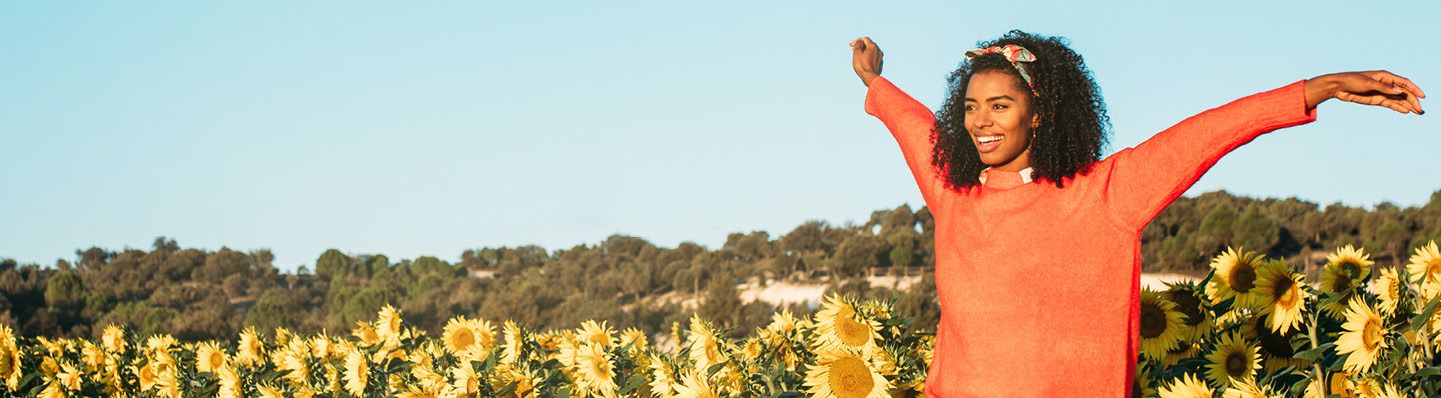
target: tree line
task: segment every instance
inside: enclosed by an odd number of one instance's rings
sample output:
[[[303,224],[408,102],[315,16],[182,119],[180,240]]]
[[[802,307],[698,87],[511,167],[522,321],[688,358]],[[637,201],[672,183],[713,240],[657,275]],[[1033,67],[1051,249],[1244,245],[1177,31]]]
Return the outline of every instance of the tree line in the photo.
[[[497,322],[511,320],[537,328],[574,327],[590,319],[661,335],[696,312],[741,335],[766,324],[777,308],[763,301],[743,302],[737,284],[824,281],[828,292],[897,300],[896,311],[915,320],[911,330],[933,330],[940,316],[934,284],[934,221],[926,206],[914,211],[906,205],[873,212],[864,223],[833,224],[811,220],[776,238],[764,231],[730,234],[722,246],[713,250],[689,241],[668,249],[633,236],[613,235],[597,244],[554,250],[533,246],[466,249],[455,264],[430,256],[394,261],[382,254],[354,254],[332,249],[291,273],[277,270],[269,249],[247,251],[183,248],[173,239],[158,237],[149,250],[88,248],[49,267],[0,258],[0,321],[25,336],[97,338],[106,324],[124,325],[140,335],[169,333],[182,340],[230,339],[247,326],[270,334],[277,326],[303,333],[348,331],[388,303],[404,310],[406,321],[438,336],[444,321],[460,315]],[[1252,199],[1219,191],[1177,200],[1141,232],[1144,271],[1204,273],[1212,256],[1229,246],[1243,246],[1303,268],[1336,247],[1349,244],[1365,248],[1382,265],[1405,260],[1407,251],[1429,240],[1441,240],[1441,193],[1438,189],[1424,206],[1403,208],[1384,202],[1369,209],[1334,204],[1324,207],[1298,199]],[[864,276],[887,267],[918,267],[927,270],[922,280],[904,289],[870,285]],[[797,303],[786,307],[796,315],[808,315],[813,310]]]

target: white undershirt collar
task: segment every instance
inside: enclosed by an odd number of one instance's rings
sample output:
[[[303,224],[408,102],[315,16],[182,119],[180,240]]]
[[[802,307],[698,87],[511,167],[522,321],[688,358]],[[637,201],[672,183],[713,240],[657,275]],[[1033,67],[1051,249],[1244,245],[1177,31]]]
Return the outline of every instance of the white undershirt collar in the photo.
[[[1028,167],[1018,172],[1022,180],[1023,184],[1032,182],[1032,167]],[[979,180],[981,184],[985,183],[987,179],[987,172],[992,168],[988,167],[980,172]]]

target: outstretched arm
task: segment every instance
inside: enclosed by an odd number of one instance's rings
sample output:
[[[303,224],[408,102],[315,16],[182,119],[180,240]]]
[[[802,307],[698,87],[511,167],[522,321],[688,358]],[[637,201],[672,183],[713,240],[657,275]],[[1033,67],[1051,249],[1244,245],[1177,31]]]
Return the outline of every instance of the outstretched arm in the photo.
[[[881,120],[896,139],[907,163],[927,204],[933,209],[937,208],[936,195],[944,189],[944,182],[931,164],[933,148],[931,136],[935,120],[934,114],[925,106],[879,76],[882,62],[882,52],[869,38],[863,37],[852,42],[853,54],[853,68],[864,84],[869,87],[865,101],[865,111]]]
[[[1246,97],[1189,118],[1147,140],[1134,148],[1124,149],[1112,155],[1107,199],[1119,220],[1126,225],[1139,229],[1184,192],[1226,153],[1266,132],[1314,121],[1317,105],[1331,98],[1368,105],[1383,106],[1404,113],[1422,113],[1418,98],[1425,94],[1408,80],[1385,71],[1341,73],[1321,76],[1274,90]]]

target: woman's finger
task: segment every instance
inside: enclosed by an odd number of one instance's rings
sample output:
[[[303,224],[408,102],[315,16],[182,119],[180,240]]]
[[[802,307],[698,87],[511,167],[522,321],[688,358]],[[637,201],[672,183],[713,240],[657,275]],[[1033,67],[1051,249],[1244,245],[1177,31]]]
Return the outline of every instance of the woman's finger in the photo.
[[[1374,71],[1372,76],[1378,80],[1396,85],[1411,93],[1412,94],[1422,98],[1426,97],[1425,93],[1420,88],[1408,79],[1394,74],[1387,71]]]
[[[1402,113],[1415,113],[1418,111],[1411,108],[1408,102],[1394,100],[1383,95],[1364,95],[1343,91],[1337,93],[1336,98],[1343,101],[1351,102],[1366,105],[1382,106],[1396,111]]]
[[[1393,85],[1405,93],[1409,94],[1405,100],[1414,113],[1423,114],[1424,112],[1418,99],[1425,97],[1425,93],[1416,85],[1408,79],[1383,70],[1366,73],[1368,76],[1385,83]]]

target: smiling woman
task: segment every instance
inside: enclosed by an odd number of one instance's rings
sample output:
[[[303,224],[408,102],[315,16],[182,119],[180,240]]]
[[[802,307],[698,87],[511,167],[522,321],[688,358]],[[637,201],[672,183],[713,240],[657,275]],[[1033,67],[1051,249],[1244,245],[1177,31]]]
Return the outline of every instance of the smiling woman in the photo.
[[[868,37],[852,41],[854,71],[869,88],[864,109],[881,120],[896,138],[936,223],[936,283],[942,310],[925,390],[928,396],[1125,396],[1148,386],[1135,384],[1136,358],[1143,338],[1155,338],[1160,333],[1141,334],[1140,232],[1157,214],[1189,188],[1221,157],[1265,132],[1315,121],[1317,104],[1330,98],[1390,108],[1399,112],[1420,114],[1422,91],[1406,79],[1387,72],[1343,73],[1316,77],[1241,99],[1192,117],[1160,133],[1140,145],[1099,160],[1109,124],[1099,90],[1081,59],[1062,39],[1015,31],[966,53],[968,59],[950,78],[950,98],[936,115],[880,76],[881,52]],[[1043,287],[1044,294],[1016,294],[1033,287]]]

